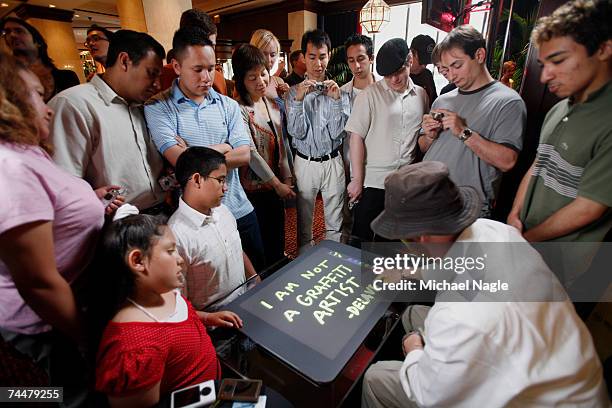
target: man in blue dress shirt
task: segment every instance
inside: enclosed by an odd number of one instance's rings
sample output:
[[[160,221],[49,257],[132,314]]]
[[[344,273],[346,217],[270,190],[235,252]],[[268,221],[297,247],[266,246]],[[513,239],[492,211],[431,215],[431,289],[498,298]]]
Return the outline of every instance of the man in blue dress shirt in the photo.
[[[288,127],[296,152],[294,167],[297,188],[298,244],[300,251],[312,243],[312,225],[314,205],[317,194],[321,192],[324,205],[326,239],[340,241],[342,221],[342,209],[345,191],[345,177],[342,156],[339,152],[345,134],[343,130],[348,118],[349,106],[349,95],[343,92],[333,80],[326,79],[326,69],[330,56],[331,42],[328,35],[320,30],[313,30],[305,33],[302,38],[302,48],[305,52],[307,73],[305,80],[291,88],[287,101]]]

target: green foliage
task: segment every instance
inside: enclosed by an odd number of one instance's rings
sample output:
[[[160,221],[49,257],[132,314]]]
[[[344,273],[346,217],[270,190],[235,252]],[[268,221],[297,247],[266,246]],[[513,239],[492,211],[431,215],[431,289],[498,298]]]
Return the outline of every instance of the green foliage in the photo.
[[[509,47],[506,51],[506,57],[504,61],[513,61],[517,63],[517,68],[513,76],[514,85],[514,89],[519,90],[521,85],[524,71],[524,66],[528,52],[531,33],[537,19],[537,7],[525,18],[513,12],[512,21],[510,28]],[[493,53],[492,65],[490,69],[491,74],[494,78],[498,78],[501,62],[503,43],[501,40],[496,41]],[[509,9],[504,9],[500,23],[501,25],[508,21],[509,13]]]
[[[330,60],[327,67],[327,73],[328,77],[336,82],[340,87],[346,83],[351,80],[352,74],[348,65],[346,62],[346,55],[345,48],[343,45],[332,49],[331,54]]]

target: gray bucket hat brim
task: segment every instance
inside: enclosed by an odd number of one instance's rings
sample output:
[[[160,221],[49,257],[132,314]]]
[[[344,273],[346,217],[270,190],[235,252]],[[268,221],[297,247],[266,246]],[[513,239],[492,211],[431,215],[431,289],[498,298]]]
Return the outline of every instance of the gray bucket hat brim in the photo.
[[[435,217],[428,217],[411,218],[399,217],[384,209],[382,213],[371,222],[371,228],[376,234],[388,239],[399,239],[410,238],[425,235],[447,235],[459,233],[468,227],[478,218],[481,211],[482,201],[478,193],[473,187],[467,186],[457,186],[461,195],[463,205],[460,211],[452,213],[442,214]]]

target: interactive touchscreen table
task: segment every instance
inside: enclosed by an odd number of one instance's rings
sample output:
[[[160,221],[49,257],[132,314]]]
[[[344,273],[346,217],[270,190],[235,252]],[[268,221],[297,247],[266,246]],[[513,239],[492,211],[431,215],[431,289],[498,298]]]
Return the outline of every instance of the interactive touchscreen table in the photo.
[[[223,361],[228,354],[234,356],[226,359],[234,369],[242,374],[256,378],[261,378],[281,392],[285,387],[306,390],[305,383],[296,388],[291,382],[306,380],[312,386],[333,388],[329,397],[330,405],[324,402],[324,406],[334,406],[342,396],[338,396],[338,379],[344,377],[345,384],[341,387],[345,393],[361,375],[397,321],[398,313],[389,312],[391,302],[379,296],[372,286],[361,282],[361,255],[358,249],[330,241],[323,241],[277,271],[226,307],[240,315],[244,323],[242,333],[250,338],[252,346],[236,345],[232,353],[226,353],[222,347],[216,347]],[[383,325],[372,345],[374,350],[368,350],[364,345],[364,340],[372,334],[374,327]],[[265,353],[258,353],[255,349],[263,349]],[[286,366],[290,367],[293,374],[287,372]],[[248,362],[243,359],[244,355],[249,355]],[[275,358],[264,357],[267,353]],[[392,315],[393,319],[383,319]],[[313,392],[321,391],[313,388]]]

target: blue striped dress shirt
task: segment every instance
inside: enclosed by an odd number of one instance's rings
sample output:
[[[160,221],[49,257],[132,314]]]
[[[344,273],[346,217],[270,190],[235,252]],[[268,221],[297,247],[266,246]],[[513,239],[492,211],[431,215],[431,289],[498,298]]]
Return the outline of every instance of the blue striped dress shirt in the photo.
[[[226,96],[222,95],[211,89],[203,102],[199,105],[185,96],[179,88],[177,79],[169,89],[153,97],[145,106],[145,116],[150,133],[157,148],[162,154],[170,147],[177,145],[176,135],[184,139],[188,146],[209,146],[217,144],[227,143],[234,148],[250,145],[250,138],[246,130],[237,102]],[[224,197],[223,202],[230,210],[237,220],[252,212],[254,208],[246,196],[239,179],[238,169],[228,170],[227,181],[228,190]]]
[[[345,92],[341,91],[341,98],[336,100],[318,91],[313,91],[307,94],[302,102],[295,100],[298,85],[291,87],[289,93],[287,106],[288,126],[289,133],[292,137],[293,145],[302,155],[317,158],[329,154],[339,148],[345,135],[344,128],[350,114],[350,96]]]

